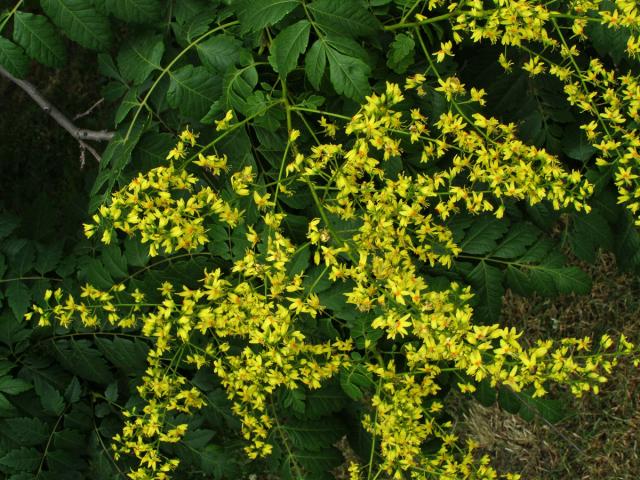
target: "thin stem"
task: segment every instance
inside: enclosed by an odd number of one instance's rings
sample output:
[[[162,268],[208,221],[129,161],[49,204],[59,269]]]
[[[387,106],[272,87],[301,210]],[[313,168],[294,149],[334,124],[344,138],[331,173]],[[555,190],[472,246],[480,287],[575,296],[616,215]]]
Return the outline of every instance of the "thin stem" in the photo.
[[[14,15],[18,9],[22,4],[24,0],[19,0],[16,4],[12,9],[12,10],[8,12],[0,25],[0,31],[1,33],[5,26],[8,22]]]
[[[384,26],[383,29],[387,31],[394,31],[400,29],[416,27],[423,25],[440,22],[440,21],[447,20],[453,17],[459,13],[456,11],[433,17],[427,18],[423,20],[414,22],[402,22],[392,25]]]

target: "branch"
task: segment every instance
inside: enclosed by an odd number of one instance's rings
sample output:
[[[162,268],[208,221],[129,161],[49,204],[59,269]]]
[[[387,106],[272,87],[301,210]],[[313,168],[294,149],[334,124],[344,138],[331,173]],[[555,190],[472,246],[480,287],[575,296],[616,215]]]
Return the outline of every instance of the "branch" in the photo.
[[[0,65],[0,75],[5,77],[9,80],[17,85],[22,89],[49,115],[62,127],[75,138],[81,142],[84,140],[101,141],[110,141],[113,137],[115,133],[107,131],[97,131],[78,128],[61,112],[47,100],[43,97],[34,85],[27,81],[16,78]]]

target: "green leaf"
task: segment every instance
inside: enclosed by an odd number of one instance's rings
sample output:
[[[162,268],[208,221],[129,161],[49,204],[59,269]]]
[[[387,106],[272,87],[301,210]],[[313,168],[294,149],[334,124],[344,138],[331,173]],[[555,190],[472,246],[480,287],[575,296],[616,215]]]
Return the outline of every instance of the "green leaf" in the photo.
[[[109,362],[127,373],[141,373],[146,367],[146,359],[149,348],[146,343],[139,339],[131,340],[116,336],[112,341],[104,338],[96,338],[95,342],[99,349],[104,355]]]
[[[310,253],[310,248],[304,248],[295,254],[290,261],[288,265],[288,274],[291,276],[304,272],[309,265]]]
[[[251,107],[247,100],[252,93],[258,82],[258,75],[254,65],[249,65],[239,69],[235,68],[230,68],[227,72],[223,80],[223,97],[227,106],[244,114],[248,114]]]
[[[4,67],[10,74],[18,78],[24,78],[28,72],[29,66],[29,60],[22,48],[12,42],[4,37],[0,37],[0,65]]]
[[[34,265],[35,270],[42,275],[44,275],[49,272],[53,272],[60,262],[63,250],[63,242],[58,242],[47,245],[37,245],[38,252],[37,259]]]
[[[149,257],[149,250],[147,246],[143,244],[137,239],[132,237],[128,237],[124,242],[125,246],[125,256],[128,264],[134,266],[139,267],[143,267],[147,264]]]
[[[305,73],[313,87],[317,90],[320,88],[320,84],[326,68],[326,62],[327,60],[324,46],[323,45],[322,40],[316,40],[308,51],[305,57]]]
[[[580,130],[578,126],[573,123],[571,127],[565,128],[562,138],[562,142],[561,147],[563,152],[570,158],[584,162],[590,159],[595,154],[596,150],[589,142],[584,131]]]
[[[118,245],[113,244],[108,246],[103,249],[101,256],[102,263],[110,275],[115,279],[120,279],[128,276],[128,270],[126,257],[122,253]]]
[[[348,404],[348,399],[337,382],[333,381],[324,385],[319,389],[310,391],[306,395],[305,417],[312,419],[316,419],[342,410]]]
[[[106,399],[111,402],[116,402],[118,398],[118,383],[114,381],[114,382],[110,383],[105,390],[104,394]]]
[[[590,277],[578,267],[562,267],[558,268],[550,268],[546,270],[551,276],[554,284],[558,292],[561,294],[575,293],[580,294],[588,294],[591,290],[592,283]]]
[[[74,376],[66,388],[64,392],[64,396],[66,400],[70,403],[76,403],[80,398],[82,392],[82,388],[76,376]]]
[[[468,278],[472,285],[476,290],[476,297],[480,304],[474,308],[475,314],[481,321],[496,322],[499,318],[502,306],[502,300],[504,293],[504,288],[502,284],[503,274],[501,270],[495,267],[489,265],[484,260],[479,262],[473,270],[468,274]]]
[[[19,378],[14,378],[8,375],[0,378],[0,392],[10,395],[16,395],[29,390],[33,387],[29,382]]]
[[[364,395],[362,389],[372,388],[374,385],[369,373],[362,366],[358,365],[355,367],[341,370],[340,375],[340,385],[345,394],[346,394],[355,401],[362,399]]]
[[[111,44],[111,31],[109,22],[107,17],[98,13],[90,0],[41,0],[41,4],[42,8],[52,21],[71,39],[83,46],[90,49],[97,50],[104,50]]]
[[[23,47],[26,52],[30,57],[47,66],[52,67],[62,67],[66,62],[66,53],[64,44],[62,38],[54,27],[45,16],[38,15],[17,11],[14,16],[14,26],[13,37],[16,42]]]
[[[30,473],[17,473],[12,475],[7,479],[10,480],[37,480],[36,476]]]
[[[598,22],[588,22],[585,28],[585,32],[598,54],[601,56],[609,55],[617,65],[626,55],[625,51],[628,39],[630,35],[630,31],[627,27],[611,28]],[[610,0],[605,0],[599,7],[600,11],[607,11],[612,12],[616,5]]]
[[[11,281],[5,291],[8,304],[17,320],[21,321],[30,306],[32,298],[31,291],[22,281]]]
[[[204,449],[201,456],[201,469],[207,474],[213,475],[214,480],[222,480],[232,478],[240,478],[238,471],[238,466],[230,452],[223,446],[213,444],[209,444]]]
[[[20,224],[20,219],[16,216],[12,214],[8,213],[2,213],[0,216],[0,240],[10,235]],[[3,39],[0,37],[0,41]]]
[[[517,294],[522,296],[526,296],[533,293],[533,289],[526,273],[512,265],[508,265],[506,270],[505,277],[508,287]]]
[[[396,36],[390,46],[390,48],[387,54],[387,66],[400,75],[405,72],[409,66],[413,65],[414,61],[414,56],[415,42],[411,36],[403,33],[396,35]]]
[[[537,240],[541,233],[538,229],[531,224],[527,223],[517,223],[510,228],[508,233],[497,246],[495,250],[491,254],[492,258],[510,259],[518,257],[524,254],[531,245]]]
[[[295,69],[297,65],[299,56],[306,50],[309,38],[310,29],[311,25],[308,20],[302,20],[282,30],[274,39],[271,45],[269,60],[275,71],[279,73],[282,78],[285,78],[287,74]]]
[[[136,147],[133,156],[133,160],[139,166],[141,171],[154,168],[166,160],[166,155],[175,145],[176,140],[174,135],[166,133],[146,132]],[[135,240],[134,237],[127,237],[125,240],[125,246],[128,246],[128,240]]]
[[[282,427],[294,448],[314,451],[318,451],[331,445],[337,441],[342,435],[343,425],[335,417],[326,417],[319,420],[309,420],[297,422],[293,424],[285,425]]]
[[[4,394],[0,393],[0,413],[2,413],[4,417],[8,414],[16,414],[17,411],[13,405],[7,398]]]
[[[117,59],[118,66],[123,79],[133,82],[134,85],[142,84],[154,70],[162,70],[161,62],[165,49],[165,45],[161,36],[143,36],[135,39],[120,50]]]
[[[3,470],[11,472],[31,472],[37,469],[41,460],[41,455],[39,451],[33,448],[21,447],[20,448],[11,450],[0,459],[0,465],[4,466]]]
[[[621,270],[633,270],[640,267],[640,233],[634,223],[634,219],[630,212],[625,211],[616,227],[615,250],[618,265]]]
[[[465,237],[460,246],[464,253],[479,255],[488,253],[497,247],[497,240],[508,230],[508,221],[504,220],[500,220],[491,215],[487,215],[475,219],[471,227],[467,232]]]
[[[195,67],[192,65],[187,65],[171,73],[171,81],[166,98],[170,106],[174,108],[178,108],[181,113],[187,117],[200,119],[206,114],[210,106],[217,98],[217,92],[219,92],[219,80],[204,67]]]
[[[557,423],[565,418],[567,414],[566,403],[559,399],[533,397],[532,395],[526,392],[519,392],[517,395],[521,403],[521,407],[518,413],[523,418],[528,421],[532,421],[536,411],[540,415],[551,424]]]
[[[478,384],[474,395],[481,405],[488,407],[492,406],[495,402],[497,397],[497,393],[495,388],[491,387],[489,380],[483,380]]]
[[[256,31],[275,24],[296,8],[300,4],[299,0],[241,0],[235,2],[233,5],[241,25],[243,32],[252,31]]]
[[[535,291],[545,296],[570,293],[585,294],[591,290],[591,280],[587,274],[577,267],[568,267],[564,266],[565,259],[563,255],[553,248],[553,243],[542,237],[522,256],[508,265],[506,277],[509,287],[521,295],[529,295]]]
[[[130,111],[142,105],[138,98],[138,88],[133,88],[126,93],[119,106],[115,114],[115,124],[116,126],[122,123],[122,122],[128,115]]]
[[[38,418],[20,417],[16,418],[10,418],[6,419],[2,422],[3,432],[14,441],[17,445],[26,446],[32,446],[41,444],[48,438],[49,430],[46,424]]]
[[[181,0],[174,3],[172,12],[178,24],[183,25],[197,17],[205,15],[208,12],[212,11],[211,1],[203,0]]]
[[[161,17],[163,6],[159,0],[95,0],[96,5],[103,11],[105,11],[126,22],[139,23],[151,23],[157,20]]]
[[[21,276],[27,273],[33,268],[35,257],[35,248],[33,243],[28,241],[25,239],[10,239],[5,244],[5,252],[9,255],[11,270],[15,276]]]
[[[596,253],[599,248],[609,251],[613,249],[614,241],[613,231],[606,220],[598,211],[594,210],[588,214],[584,213],[574,214],[570,234],[570,241],[573,251],[579,259],[589,262],[594,262],[596,257]]]
[[[521,406],[521,402],[516,394],[509,388],[504,386],[499,388],[498,393],[498,403],[501,408],[506,411],[510,413],[515,414],[520,410]]]
[[[301,467],[305,473],[304,478],[310,480],[329,480],[335,478],[332,474],[328,473],[344,462],[344,458],[341,452],[336,448],[331,445],[326,445],[323,448],[311,451],[302,449],[292,452],[292,456],[289,460],[294,462]]]
[[[339,35],[347,35],[356,37],[361,36],[369,36],[374,34],[381,30],[381,26],[377,20],[364,6],[361,1],[355,0],[346,1],[342,0],[315,0],[306,7],[311,12],[320,28],[328,34],[333,33]]]
[[[99,259],[91,258],[86,261],[86,263],[80,267],[81,276],[85,278],[87,282],[96,287],[99,288],[107,289],[114,285],[113,279],[108,271]]]
[[[206,33],[210,30],[210,24],[214,22],[220,18],[217,11],[210,9],[205,15],[196,15],[183,25],[177,24],[177,23],[173,26],[176,38],[179,42],[183,42],[190,45],[195,39]]]
[[[238,39],[229,35],[221,34],[208,39],[196,46],[198,55],[204,66],[213,72],[222,73],[232,66],[251,62],[251,53],[242,46],[242,42]]]
[[[321,44],[324,48],[326,57],[328,59],[330,80],[336,92],[341,95],[344,95],[354,100],[361,101],[370,90],[370,86],[368,82],[368,76],[370,72],[370,68],[363,60],[341,52],[338,48],[345,44],[326,40]]]
[[[206,446],[216,434],[216,432],[212,430],[201,428],[195,430],[188,430],[182,440],[184,443],[192,448],[200,450]]]
[[[54,415],[60,415],[64,409],[64,400],[58,391],[49,383],[41,377],[37,376],[33,378],[33,385],[40,400],[40,402],[45,411]]]
[[[80,378],[105,385],[109,384],[113,380],[113,376],[105,359],[99,350],[93,348],[91,343],[87,340],[63,340],[56,342],[56,355],[61,364]]]
[[[0,376],[4,376],[6,374],[14,367],[15,367],[15,363],[11,361],[7,360],[0,360]]]

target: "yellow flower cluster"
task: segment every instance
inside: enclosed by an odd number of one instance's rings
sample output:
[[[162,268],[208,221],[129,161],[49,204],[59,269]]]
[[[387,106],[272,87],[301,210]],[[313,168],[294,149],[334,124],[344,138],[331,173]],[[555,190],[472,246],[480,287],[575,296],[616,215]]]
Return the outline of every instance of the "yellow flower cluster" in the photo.
[[[460,212],[504,214],[504,197],[536,203],[545,200],[555,207],[589,212],[586,200],[593,188],[578,172],[567,172],[551,154],[518,141],[514,127],[477,113],[469,118],[458,105],[468,101],[483,103],[483,91],[467,89],[455,76],[437,81],[452,108],[430,123],[417,108],[406,113],[393,109],[406,95],[397,84],[388,83],[384,93],[369,96],[359,112],[344,125],[345,144],[317,144],[308,155],[294,151],[293,160],[283,171],[273,196],[254,187],[254,172],[248,168],[232,174],[229,182],[237,195],[252,198],[261,215],[255,225],[246,225],[248,249],[226,269],[205,270],[197,287],[179,290],[169,282],[159,286],[161,300],[151,304],[139,290],[128,294],[126,285],[116,285],[105,292],[85,285],[79,299],[56,290],[45,295],[56,304],[33,308],[42,326],[56,322],[69,328],[76,319],[90,328],[105,322],[125,328],[137,327],[154,343],[139,390],[145,405],[141,412],[127,411],[123,432],[115,438],[117,454],[134,454],[141,466],[128,475],[132,478],[167,478],[179,461],[161,455],[160,444],[180,441],[188,426],[174,420],[175,413],[192,413],[204,405],[203,396],[181,372],[185,365],[212,369],[222,381],[235,414],[241,419],[249,457],[267,456],[272,450],[272,432],[280,428],[273,396],[277,391],[316,388],[357,361],[378,388],[368,402],[364,425],[376,439],[382,455],[379,470],[400,479],[409,471],[413,478],[497,478],[486,457],[476,462],[473,443],[459,449],[452,425],[437,418],[444,405],[433,398],[440,389],[437,376],[446,371],[458,376],[461,392],[472,392],[481,380],[510,387],[515,393],[532,386],[535,396],[545,395],[549,381],[569,386],[575,395],[597,390],[620,355],[632,355],[635,347],[622,337],[616,350],[606,335],[593,352],[588,339],[541,340],[529,348],[520,344],[518,331],[494,325],[474,325],[470,288],[451,282],[445,290],[434,289],[425,275],[426,266],[450,267],[460,251],[446,220]],[[86,229],[90,237],[100,228],[107,243],[116,229],[150,244],[152,254],[191,250],[208,242],[205,218],[214,214],[233,229],[241,220],[240,212],[186,170],[170,164],[137,177],[105,206]],[[328,315],[313,287],[325,274],[332,283],[350,282],[344,300],[362,314],[364,336],[317,340],[307,335],[304,321]],[[307,188],[319,217],[308,220],[306,244],[298,246],[282,232],[286,214],[278,209],[277,194],[286,183],[300,182]],[[290,274],[294,257],[305,248],[312,248],[314,261],[323,271],[311,286],[304,282],[306,273]],[[414,152],[419,171],[388,173],[389,163],[405,156],[405,150]],[[219,173],[226,168],[226,157],[199,155],[196,163],[208,172]],[[384,358],[373,330],[394,341],[393,359]],[[409,78],[406,89],[420,93],[428,88],[424,74]],[[187,129],[173,155],[178,161],[195,138]],[[443,445],[435,455],[424,455],[420,446],[433,437]],[[519,9],[513,22],[539,25]],[[337,126],[322,119],[323,127],[331,137],[338,136]],[[339,230],[336,217],[355,226]],[[359,468],[351,468],[352,478],[358,478]],[[523,2],[500,2],[515,7]]]
[[[85,224],[85,233],[89,238],[99,230],[103,231],[101,241],[106,244],[111,242],[115,230],[119,230],[128,235],[139,233],[142,243],[149,243],[151,257],[161,253],[168,254],[180,250],[191,251],[207,243],[205,224],[206,219],[215,215],[222,222],[232,227],[237,226],[242,213],[224,200],[209,186],[203,186],[196,176],[171,164],[167,166],[157,167],[144,174],[140,174],[129,183],[126,188],[113,194],[109,205],[101,206],[98,213],[93,216],[94,224]],[[210,172],[219,173],[226,165],[226,157],[206,156],[200,155],[198,160],[193,162]],[[184,144],[180,141],[179,146],[184,151]]]
[[[406,339],[398,354],[406,367],[398,372],[394,364],[369,363],[370,371],[379,377],[381,387],[371,403],[374,412],[365,423],[370,432],[380,439],[383,471],[402,479],[402,471],[411,470],[415,478],[429,478],[437,473],[442,478],[493,478],[490,467],[480,464],[471,468],[470,452],[457,462],[449,448],[456,440],[430,415],[438,411],[424,411],[424,400],[440,390],[435,380],[445,363],[460,376],[460,391],[474,392],[476,383],[487,378],[493,386],[505,385],[518,392],[532,385],[535,397],[544,395],[547,381],[568,385],[576,396],[590,390],[595,392],[620,355],[631,354],[633,346],[622,338],[619,350],[608,352],[612,341],[604,336],[599,350],[581,356],[580,351],[586,349],[585,340],[565,339],[558,345],[546,340],[526,349],[517,340],[519,332],[496,325],[480,326],[472,324],[471,291],[452,282],[446,291],[432,290],[419,270],[422,262],[449,266],[460,250],[446,224],[446,218],[463,210],[473,213],[490,212],[502,217],[502,197],[525,199],[533,204],[547,199],[555,208],[568,207],[589,212],[586,200],[593,187],[576,172],[566,172],[552,155],[521,143],[515,136],[514,127],[476,113],[470,122],[460,113],[446,112],[434,123],[440,134],[428,137],[425,116],[413,109],[409,121],[391,107],[404,99],[398,85],[388,84],[384,94],[367,97],[367,102],[345,127],[345,133],[354,137],[347,151],[340,145],[319,145],[305,158],[297,158],[289,166],[310,189],[319,211],[332,213],[361,226],[343,239],[325,215],[310,222],[307,237],[316,250],[316,263],[325,262],[333,281],[350,279],[355,285],[345,296],[359,311],[376,313],[370,327],[383,330],[389,340]],[[437,165],[433,173],[397,174],[393,180],[385,173],[385,162],[403,152],[403,142],[422,144],[422,161]],[[444,448],[434,459],[423,456],[419,447],[431,436],[442,438]],[[465,90],[457,79],[439,83],[454,102]],[[408,81],[408,88],[420,88],[426,78],[416,76]],[[321,202],[316,189],[335,192]],[[376,346],[367,338],[364,348],[376,352]]]
[[[613,174],[614,182],[618,190],[618,202],[625,205],[634,216],[636,225],[640,226],[640,139],[635,128],[640,118],[640,83],[635,75],[630,72],[622,75],[613,70],[607,70],[598,59],[591,59],[587,68],[582,70],[578,69],[571,59],[566,59],[566,65],[559,67],[552,65],[558,71],[562,68],[569,73],[565,76],[556,74],[565,84],[564,88],[568,101],[590,115],[595,119],[581,126],[590,143],[597,150],[596,164]]]
[[[451,24],[455,43],[460,43],[465,37],[474,42],[488,40],[522,52],[529,57],[521,67],[532,76],[548,72],[564,83],[564,90],[570,104],[591,115],[594,120],[582,126],[590,142],[598,151],[597,165],[605,167],[604,175],[613,175],[619,194],[619,203],[625,204],[635,217],[636,225],[640,225],[640,163],[638,151],[639,140],[636,131],[640,101],[639,87],[636,75],[631,72],[624,74],[605,69],[599,59],[586,57],[581,51],[581,42],[587,40],[586,26],[590,23],[598,23],[612,30],[624,30],[628,35],[626,53],[633,58],[640,58],[640,15],[637,2],[629,0],[614,0],[606,5],[599,0],[580,0],[569,2],[542,2],[534,0],[497,0],[493,2],[472,1],[449,4],[450,13],[441,17]],[[440,50],[432,53],[440,62],[444,55],[453,55],[452,44],[442,44]],[[513,64],[503,52],[498,61],[509,72]],[[428,10],[444,7],[447,2],[433,1],[428,4]],[[431,21],[427,16],[418,15],[418,23]],[[450,92],[456,90],[450,82],[445,89]],[[560,60],[551,52],[560,53]]]
[[[157,348],[149,353],[147,370],[138,389],[140,396],[146,403],[140,414],[135,408],[124,411],[125,422],[121,433],[115,435],[113,439],[114,458],[118,460],[121,455],[133,455],[139,460],[139,467],[128,473],[129,478],[136,480],[167,480],[171,478],[170,474],[179,464],[179,458],[168,458],[161,453],[159,446],[163,443],[178,443],[188,430],[188,423],[176,424],[169,420],[179,413],[190,414],[203,407],[205,403],[199,390],[194,387],[185,387],[187,379],[176,372],[178,365],[165,366],[161,359],[162,349]]]

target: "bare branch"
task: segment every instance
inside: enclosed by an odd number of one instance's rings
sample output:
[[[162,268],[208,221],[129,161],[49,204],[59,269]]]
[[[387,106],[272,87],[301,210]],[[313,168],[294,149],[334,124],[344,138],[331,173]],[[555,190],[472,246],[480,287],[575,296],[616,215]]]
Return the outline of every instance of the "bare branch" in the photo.
[[[87,110],[74,116],[73,121],[78,120],[78,119],[88,115],[97,107],[104,101],[104,98],[101,98],[96,102]]]
[[[23,89],[36,103],[62,127],[75,138],[81,142],[84,140],[101,141],[110,141],[113,137],[115,133],[107,131],[97,131],[78,128],[61,112],[47,100],[43,97],[34,85],[27,81],[16,78],[0,65],[0,74]]]

